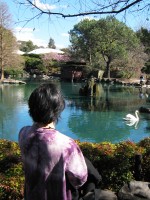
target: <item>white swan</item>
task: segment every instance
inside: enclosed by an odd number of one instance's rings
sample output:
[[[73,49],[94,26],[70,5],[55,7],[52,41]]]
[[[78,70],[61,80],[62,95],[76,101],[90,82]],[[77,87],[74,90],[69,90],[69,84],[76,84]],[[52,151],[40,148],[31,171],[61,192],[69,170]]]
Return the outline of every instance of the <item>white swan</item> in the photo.
[[[126,123],[125,121],[126,125],[130,126],[134,126],[135,129],[138,129],[138,126],[137,126],[139,122],[140,121],[126,121]]]
[[[131,114],[127,114],[125,118],[122,118],[127,121],[131,121],[134,122],[139,121],[139,116],[138,115],[139,111],[137,109],[135,112],[135,116]]]

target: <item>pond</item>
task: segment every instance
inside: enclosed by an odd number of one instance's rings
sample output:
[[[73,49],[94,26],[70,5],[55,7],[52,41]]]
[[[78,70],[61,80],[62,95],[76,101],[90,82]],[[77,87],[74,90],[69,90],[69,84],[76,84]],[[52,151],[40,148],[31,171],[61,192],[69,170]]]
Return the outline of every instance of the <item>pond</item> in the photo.
[[[121,141],[128,140],[135,142],[137,142],[146,137],[150,137],[150,114],[142,113],[139,114],[140,119],[139,122],[129,126],[123,119],[125,115],[129,113],[134,114],[136,109],[137,110],[142,106],[146,107],[150,107],[150,103],[149,94],[143,94],[139,93],[139,89],[134,87],[120,86],[109,84],[103,84],[99,83],[98,86],[100,93],[99,97],[84,97],[79,95],[79,90],[84,83],[74,83],[58,82],[57,83],[61,89],[65,98],[66,106],[56,127],[58,130],[74,139],[79,139],[80,141],[101,142],[106,141],[114,143],[117,143]],[[0,85],[0,138],[7,139],[13,141],[18,141],[18,133],[21,128],[26,125],[31,125],[32,121],[28,113],[28,107],[27,102],[30,95],[34,88],[38,86],[42,82],[38,83],[29,82],[25,85]]]

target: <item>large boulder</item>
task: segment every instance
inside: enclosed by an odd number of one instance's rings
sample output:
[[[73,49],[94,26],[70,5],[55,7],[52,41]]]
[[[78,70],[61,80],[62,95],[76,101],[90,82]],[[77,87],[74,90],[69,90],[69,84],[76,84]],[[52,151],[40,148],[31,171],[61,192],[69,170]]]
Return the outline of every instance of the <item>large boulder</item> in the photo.
[[[132,181],[128,183],[123,186],[120,190],[118,194],[118,199],[121,200],[150,200],[150,182],[134,181]]]
[[[96,189],[94,190],[89,192],[83,197],[78,200],[116,200],[118,199],[114,192],[113,192],[109,190],[106,190]]]

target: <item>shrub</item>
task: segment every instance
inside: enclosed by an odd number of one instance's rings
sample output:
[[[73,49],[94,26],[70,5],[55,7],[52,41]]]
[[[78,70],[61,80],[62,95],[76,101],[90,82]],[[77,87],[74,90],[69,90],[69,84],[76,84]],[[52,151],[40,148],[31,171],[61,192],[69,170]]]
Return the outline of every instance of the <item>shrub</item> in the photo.
[[[5,75],[8,76],[8,75],[12,77],[19,77],[19,75],[22,75],[24,73],[22,69],[19,69],[15,68],[17,69],[14,68],[12,69],[5,69]]]
[[[143,159],[142,160],[142,175],[143,181],[150,181],[150,138],[146,138],[146,139],[137,144],[129,141],[118,143],[120,144],[112,144],[108,142],[99,143],[95,143],[85,142],[76,141],[80,147],[83,153],[93,164],[97,169],[102,176],[102,182],[100,187],[104,189],[110,189],[117,193],[119,189],[123,186],[123,184],[132,180],[135,180],[135,155],[142,155]],[[23,199],[24,176],[18,143],[5,140],[0,140],[0,200],[19,200]]]
[[[0,140],[0,199],[3,200],[19,200],[23,198],[23,193],[24,177],[21,160],[20,155],[20,150],[18,144],[15,142],[13,142],[5,140]]]
[[[90,143],[84,142],[86,143],[80,143],[78,140],[78,143],[84,155],[89,158],[93,164],[97,169],[101,175],[102,177],[102,182],[101,187],[107,189],[105,188],[110,189],[117,192],[123,185],[125,183],[130,181],[134,179],[135,155],[140,154],[142,154],[146,151],[140,146],[135,144],[135,143],[128,141],[117,144],[113,144],[106,142],[105,142],[98,144]],[[147,168],[145,173],[147,173]]]
[[[138,145],[144,148],[145,148],[145,152],[143,153],[142,166],[142,176],[143,180],[148,181],[150,181],[150,137],[148,138],[143,139],[145,140],[140,141]]]

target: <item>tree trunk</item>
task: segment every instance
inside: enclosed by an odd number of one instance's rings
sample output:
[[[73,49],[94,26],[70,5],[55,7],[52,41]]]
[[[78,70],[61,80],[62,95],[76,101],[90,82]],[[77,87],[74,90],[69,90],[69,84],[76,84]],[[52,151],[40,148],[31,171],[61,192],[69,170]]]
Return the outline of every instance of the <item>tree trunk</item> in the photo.
[[[0,80],[3,80],[4,78],[4,71],[2,66],[1,69],[1,75]]]
[[[112,58],[111,60],[111,56],[108,56],[104,54],[106,53],[102,53],[104,61],[106,62],[106,76],[109,80],[110,78],[110,65]]]
[[[2,58],[0,62],[1,70],[1,75],[0,80],[3,80],[4,78],[4,70]]]
[[[89,60],[90,66],[92,62],[91,49],[91,48],[89,48]]]
[[[106,63],[106,74],[108,79],[110,79],[110,64],[111,60],[109,58],[108,61]]]

